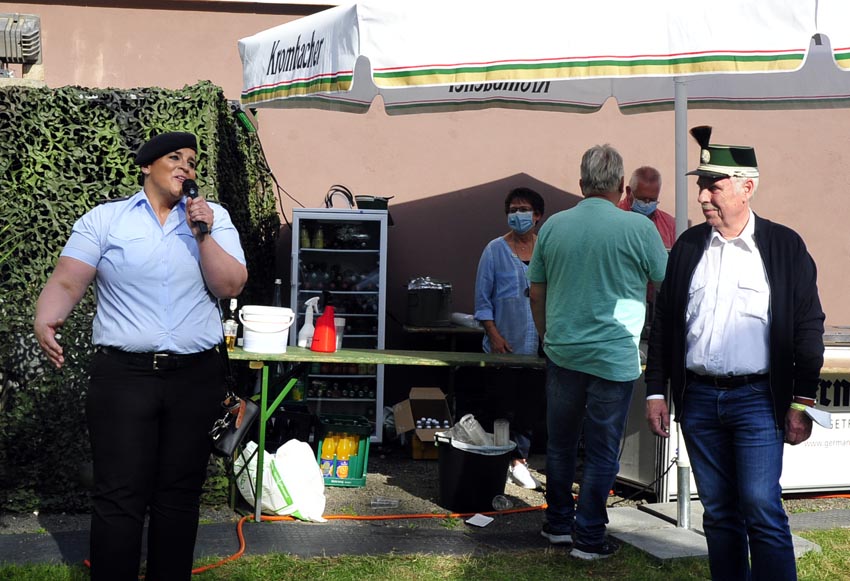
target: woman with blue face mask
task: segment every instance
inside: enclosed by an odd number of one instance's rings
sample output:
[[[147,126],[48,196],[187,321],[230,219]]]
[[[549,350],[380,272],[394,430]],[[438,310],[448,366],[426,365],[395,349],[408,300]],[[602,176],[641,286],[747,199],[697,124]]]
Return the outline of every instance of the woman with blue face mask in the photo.
[[[544,200],[538,193],[528,188],[516,188],[507,195],[504,205],[509,231],[490,242],[484,249],[478,267],[475,290],[475,317],[485,330],[483,351],[490,353],[538,354],[539,340],[531,313],[526,272],[537,239],[536,228],[544,214]],[[529,472],[527,462],[530,451],[533,427],[545,417],[544,371],[539,369],[515,368],[488,369],[485,375],[489,401],[495,403],[494,409],[476,412],[476,416],[485,423],[498,418],[506,418],[510,421],[511,439],[518,444],[509,470],[508,481],[530,489],[538,488],[540,484]]]

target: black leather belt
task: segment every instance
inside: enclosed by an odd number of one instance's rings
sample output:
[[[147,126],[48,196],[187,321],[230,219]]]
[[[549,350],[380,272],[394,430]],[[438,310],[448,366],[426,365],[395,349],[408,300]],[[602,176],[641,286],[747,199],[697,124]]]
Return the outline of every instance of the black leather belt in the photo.
[[[107,346],[100,346],[100,351],[109,356],[114,357],[123,361],[144,367],[154,370],[168,370],[182,368],[196,363],[208,356],[215,351],[215,348],[200,352],[188,354],[181,354],[166,352],[130,352]]]
[[[769,378],[769,374],[756,374],[740,375],[716,376],[700,375],[688,370],[687,375],[689,381],[698,381],[705,384],[713,386],[719,389],[735,389],[750,384],[767,381]]]

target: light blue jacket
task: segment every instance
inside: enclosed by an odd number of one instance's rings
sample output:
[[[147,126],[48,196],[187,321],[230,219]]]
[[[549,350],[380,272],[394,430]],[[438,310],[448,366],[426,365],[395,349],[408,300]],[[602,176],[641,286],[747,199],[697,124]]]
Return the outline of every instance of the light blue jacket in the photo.
[[[528,268],[513,252],[502,236],[491,241],[485,248],[480,259],[475,283],[475,319],[479,321],[493,320],[500,333],[509,344],[514,354],[538,354],[538,336],[533,321],[528,294],[529,283],[526,274]],[[491,349],[489,337],[485,334],[483,341],[483,350],[489,353]]]

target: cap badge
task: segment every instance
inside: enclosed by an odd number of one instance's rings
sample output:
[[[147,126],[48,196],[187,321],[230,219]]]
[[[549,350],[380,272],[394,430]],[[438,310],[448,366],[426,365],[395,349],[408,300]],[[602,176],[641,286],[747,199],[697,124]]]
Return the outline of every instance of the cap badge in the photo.
[[[710,151],[707,149],[702,149],[701,151],[700,160],[701,158],[701,163],[706,164],[710,163],[711,154],[710,156]]]

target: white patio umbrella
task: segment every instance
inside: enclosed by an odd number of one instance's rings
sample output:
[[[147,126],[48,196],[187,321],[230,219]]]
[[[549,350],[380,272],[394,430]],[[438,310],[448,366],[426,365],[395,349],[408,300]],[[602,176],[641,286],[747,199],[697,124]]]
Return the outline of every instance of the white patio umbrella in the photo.
[[[691,0],[593,1],[530,0],[520,3],[501,0],[368,0],[339,6],[270,29],[238,41],[243,67],[242,104],[249,107],[303,107],[365,112],[379,93],[389,115],[494,107],[594,112],[613,96],[624,113],[675,108],[677,234],[687,227],[687,111],[689,107],[742,108],[805,108],[850,107],[850,3],[845,0]],[[680,456],[680,500],[684,492],[681,481],[687,473],[686,459]],[[680,526],[688,519],[680,501]]]
[[[840,0],[715,0],[711,2],[672,0],[565,2],[557,0],[528,0],[522,3],[486,0],[368,0],[339,6],[267,30],[238,41],[243,65],[242,105],[253,107],[303,107],[365,112],[379,93],[389,115],[493,107],[595,112],[612,96],[626,114],[666,108],[676,109],[676,216],[678,233],[687,226],[686,155],[687,107],[760,108],[846,107],[850,102],[850,63],[850,3]]]

